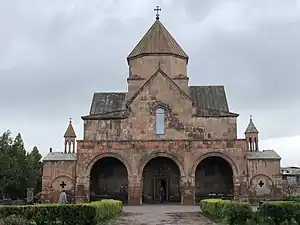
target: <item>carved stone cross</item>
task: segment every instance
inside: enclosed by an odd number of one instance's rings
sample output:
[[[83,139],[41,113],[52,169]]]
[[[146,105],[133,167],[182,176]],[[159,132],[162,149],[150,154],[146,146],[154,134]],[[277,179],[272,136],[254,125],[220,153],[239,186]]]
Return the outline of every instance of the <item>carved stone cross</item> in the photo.
[[[67,184],[63,181],[62,182],[60,185],[63,189],[64,189],[64,188]]]
[[[257,184],[261,187],[264,185],[264,182],[261,181]]]

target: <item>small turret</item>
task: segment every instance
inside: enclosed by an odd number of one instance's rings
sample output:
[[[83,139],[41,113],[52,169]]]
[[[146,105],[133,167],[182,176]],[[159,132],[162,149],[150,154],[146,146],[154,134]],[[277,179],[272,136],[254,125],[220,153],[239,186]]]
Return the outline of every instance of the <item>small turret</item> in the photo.
[[[256,127],[253,122],[252,117],[250,114],[250,120],[248,125],[245,131],[245,136],[247,144],[247,150],[250,151],[257,151],[259,150],[258,145],[258,133],[259,133]]]
[[[64,135],[65,141],[65,148],[64,152],[67,153],[75,153],[75,147],[76,135],[74,129],[72,125],[72,118],[70,118],[69,124],[66,131]]]

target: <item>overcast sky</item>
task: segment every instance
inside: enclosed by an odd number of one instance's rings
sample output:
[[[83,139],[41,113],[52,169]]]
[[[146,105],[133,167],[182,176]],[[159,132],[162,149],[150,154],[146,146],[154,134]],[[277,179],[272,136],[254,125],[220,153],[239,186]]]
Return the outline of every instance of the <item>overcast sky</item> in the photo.
[[[63,136],[68,122],[68,118],[72,116],[77,134],[81,139],[83,134],[83,123],[80,117],[89,113],[93,92],[106,91],[126,91],[127,85],[128,68],[126,58],[135,45],[155,20],[154,8],[158,3],[161,7],[161,21],[190,56],[188,73],[192,85],[219,84],[225,85],[228,100],[231,111],[239,113],[238,124],[239,137],[244,138],[243,133],[251,114],[256,125],[260,132],[260,149],[275,149],[282,157],[282,165],[300,165],[299,155],[300,149],[300,104],[300,90],[299,86],[300,76],[300,1],[292,0],[189,0],[182,1],[162,0],[153,1],[149,0],[91,0],[87,1],[77,0],[52,1],[30,0],[1,1],[0,12],[0,93],[1,97],[0,124],[0,131],[11,130],[14,136],[18,131],[22,134],[27,149],[31,149],[35,144],[45,156],[51,146],[55,150],[63,150]]]

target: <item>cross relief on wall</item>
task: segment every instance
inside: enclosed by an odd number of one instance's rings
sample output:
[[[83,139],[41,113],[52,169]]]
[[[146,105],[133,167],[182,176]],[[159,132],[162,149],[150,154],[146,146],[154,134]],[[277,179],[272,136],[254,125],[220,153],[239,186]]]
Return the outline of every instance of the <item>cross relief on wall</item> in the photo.
[[[63,181],[62,181],[60,185],[62,188],[63,189],[68,185]]]
[[[260,180],[261,181],[257,184],[261,187],[264,186],[264,182]]]

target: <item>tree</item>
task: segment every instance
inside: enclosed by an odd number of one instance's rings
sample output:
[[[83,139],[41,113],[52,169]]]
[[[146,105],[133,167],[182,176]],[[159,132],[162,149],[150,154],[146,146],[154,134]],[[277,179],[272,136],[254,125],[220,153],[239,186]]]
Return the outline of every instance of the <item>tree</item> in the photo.
[[[298,173],[297,175],[293,176],[287,176],[283,183],[283,193],[285,198],[289,198],[294,197],[298,194],[299,182],[297,180],[297,176],[300,176]]]
[[[18,134],[13,140],[9,130],[0,135],[0,198],[4,196],[15,198],[22,198],[26,197],[26,192],[27,188],[34,188],[36,192],[42,191],[41,190],[42,164],[41,159],[42,157],[37,147],[34,147],[31,152],[27,153],[24,147],[24,143],[20,134]]]
[[[5,132],[4,132],[0,138],[0,186],[0,197],[4,196],[6,195],[6,191],[11,184],[14,177],[13,174],[13,169],[10,164],[9,151],[10,147],[12,143],[11,134],[9,130]]]
[[[35,146],[32,151],[28,154],[27,155],[28,164],[28,168],[30,176],[29,183],[28,181],[28,186],[34,188],[36,193],[41,192],[42,184],[42,163],[41,161],[42,157],[37,147]]]

